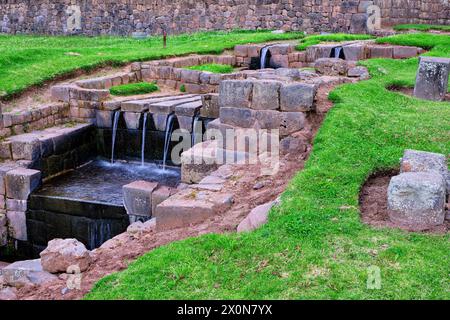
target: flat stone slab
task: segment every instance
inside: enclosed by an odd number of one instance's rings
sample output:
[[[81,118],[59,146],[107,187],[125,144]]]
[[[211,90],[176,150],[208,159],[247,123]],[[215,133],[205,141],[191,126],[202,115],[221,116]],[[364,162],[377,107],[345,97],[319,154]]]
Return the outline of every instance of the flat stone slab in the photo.
[[[445,217],[446,183],[441,174],[434,172],[408,172],[392,178],[388,190],[388,210],[390,219],[394,222],[415,230],[425,230],[444,223]]]
[[[435,101],[443,101],[448,90],[448,84],[450,68],[450,59],[445,58],[427,57],[420,57],[420,61],[416,79],[416,83],[414,91],[414,96],[423,99]]]
[[[27,200],[29,195],[40,185],[41,181],[41,173],[40,171],[22,168],[17,168],[6,173],[6,194],[8,198],[12,199],[23,200]]]
[[[2,269],[3,277],[5,281],[9,286],[16,287],[21,287],[32,284],[35,285],[41,285],[58,279],[58,277],[47,272],[43,270],[40,258],[35,260],[31,260],[21,261],[13,263]]]
[[[233,198],[232,195],[208,191],[203,191],[188,189],[173,196],[159,205],[157,206],[155,215],[157,230],[162,231],[185,227],[202,222],[230,208],[233,202]]]
[[[193,117],[198,114],[203,105],[203,104],[202,100],[194,100],[196,101],[180,104],[182,105],[177,105],[175,108],[175,114],[178,116],[182,116]]]
[[[197,95],[196,95],[186,98],[172,100],[160,102],[152,103],[149,104],[149,111],[154,114],[169,114],[175,111],[175,108],[180,105],[182,105],[188,103],[199,101],[201,102],[201,96]]]
[[[159,184],[154,182],[141,181],[137,181],[124,186],[123,189],[124,204],[127,212],[129,215],[138,216],[152,216],[152,194]]]
[[[123,111],[136,112],[144,112],[149,110],[150,106],[150,104],[168,101],[173,101],[195,97],[197,96],[195,95],[173,95],[169,96],[159,96],[154,98],[150,98],[141,100],[135,100],[125,101],[121,102],[121,110]]]

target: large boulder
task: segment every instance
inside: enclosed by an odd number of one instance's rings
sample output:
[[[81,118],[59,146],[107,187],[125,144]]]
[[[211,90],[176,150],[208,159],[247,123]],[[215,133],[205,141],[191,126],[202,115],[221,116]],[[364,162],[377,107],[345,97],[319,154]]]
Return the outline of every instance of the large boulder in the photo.
[[[69,267],[78,267],[81,273],[82,272],[86,271],[89,267],[92,261],[90,253],[82,243],[75,239],[56,239],[49,242],[47,248],[40,254],[43,268],[46,271],[54,274],[59,273],[65,273]]]
[[[421,57],[414,91],[414,96],[423,99],[437,101],[443,101],[448,90],[448,85],[450,69],[450,59],[446,58],[428,57]]]
[[[445,219],[446,182],[441,174],[434,172],[408,172],[392,178],[388,190],[388,210],[390,219],[394,222],[414,230],[425,230],[443,224]]]
[[[318,73],[325,75],[332,76],[346,76],[349,68],[348,64],[345,60],[337,58],[321,58],[316,61],[315,65],[315,69],[316,69]]]
[[[57,277],[44,270],[43,269],[40,258],[35,260],[29,260],[16,262],[9,265],[5,267],[1,270],[3,281],[7,286],[18,288],[23,287],[29,285],[40,285],[51,282],[58,279]]]
[[[406,150],[402,159],[401,160],[401,173],[410,172],[436,172],[442,175],[447,182],[447,187],[450,191],[450,176],[448,172],[448,168],[447,159],[445,155],[441,154],[421,151],[413,150]]]

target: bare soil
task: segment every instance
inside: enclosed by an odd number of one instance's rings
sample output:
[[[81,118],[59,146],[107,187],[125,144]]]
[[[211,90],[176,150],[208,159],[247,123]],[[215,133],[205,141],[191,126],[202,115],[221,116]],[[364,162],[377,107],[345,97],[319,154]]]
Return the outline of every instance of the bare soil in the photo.
[[[414,97],[414,90],[413,88],[394,86],[392,86],[388,88],[390,91],[401,93],[409,96]],[[450,92],[448,92],[445,97],[444,100],[445,101],[449,101],[450,103]]]
[[[398,228],[406,231],[415,232],[414,227],[396,224],[389,219],[387,204],[388,199],[387,198],[389,184],[392,177],[399,173],[391,170],[390,172],[381,172],[376,174],[369,178],[365,185],[364,185],[360,194],[360,202],[361,218],[364,223],[379,228]],[[421,233],[427,233],[442,234],[450,231],[450,222],[446,221],[444,225],[435,227],[429,230],[421,231]]]

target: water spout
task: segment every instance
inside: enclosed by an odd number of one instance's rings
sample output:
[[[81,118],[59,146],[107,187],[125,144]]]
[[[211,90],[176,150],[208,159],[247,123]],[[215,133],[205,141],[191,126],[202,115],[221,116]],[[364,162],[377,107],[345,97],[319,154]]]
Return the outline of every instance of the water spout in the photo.
[[[118,124],[120,116],[120,111],[116,111],[114,115],[113,129],[112,138],[112,148],[111,159],[111,163],[114,164],[115,147],[117,132]]]
[[[265,69],[267,65],[267,59],[270,47],[268,46],[263,48],[262,47],[261,54],[260,63],[260,67],[261,69]]]
[[[145,151],[146,135],[146,131],[147,123],[148,113],[146,113],[144,114],[143,125],[142,139],[141,156],[141,165],[144,166],[145,162]]]
[[[165,138],[164,153],[163,164],[163,168],[164,172],[166,170],[166,166],[169,149],[171,140],[172,132],[175,116],[174,114],[170,114],[167,119],[166,126]]]
[[[341,54],[341,53],[343,49],[342,47],[336,47],[334,50],[335,56],[334,54],[334,58],[340,58]]]
[[[198,135],[202,136],[202,127],[198,128],[200,124],[201,126],[202,124],[200,120],[200,118],[198,115],[194,117],[192,128],[192,139],[191,143],[192,147],[196,145],[198,140]]]

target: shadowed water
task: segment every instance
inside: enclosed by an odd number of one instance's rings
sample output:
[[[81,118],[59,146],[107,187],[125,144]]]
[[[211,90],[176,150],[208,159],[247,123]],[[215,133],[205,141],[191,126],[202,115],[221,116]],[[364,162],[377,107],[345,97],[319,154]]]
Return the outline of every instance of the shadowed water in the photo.
[[[180,180],[180,168],[168,167],[164,170],[156,164],[152,163],[145,163],[142,167],[141,163],[117,161],[113,164],[107,161],[100,160],[96,160],[78,169],[48,181],[42,187],[36,194],[70,199],[96,202],[113,205],[122,205],[123,201],[122,188],[125,185],[138,180],[143,180],[151,182],[158,182],[162,185],[176,187]]]

